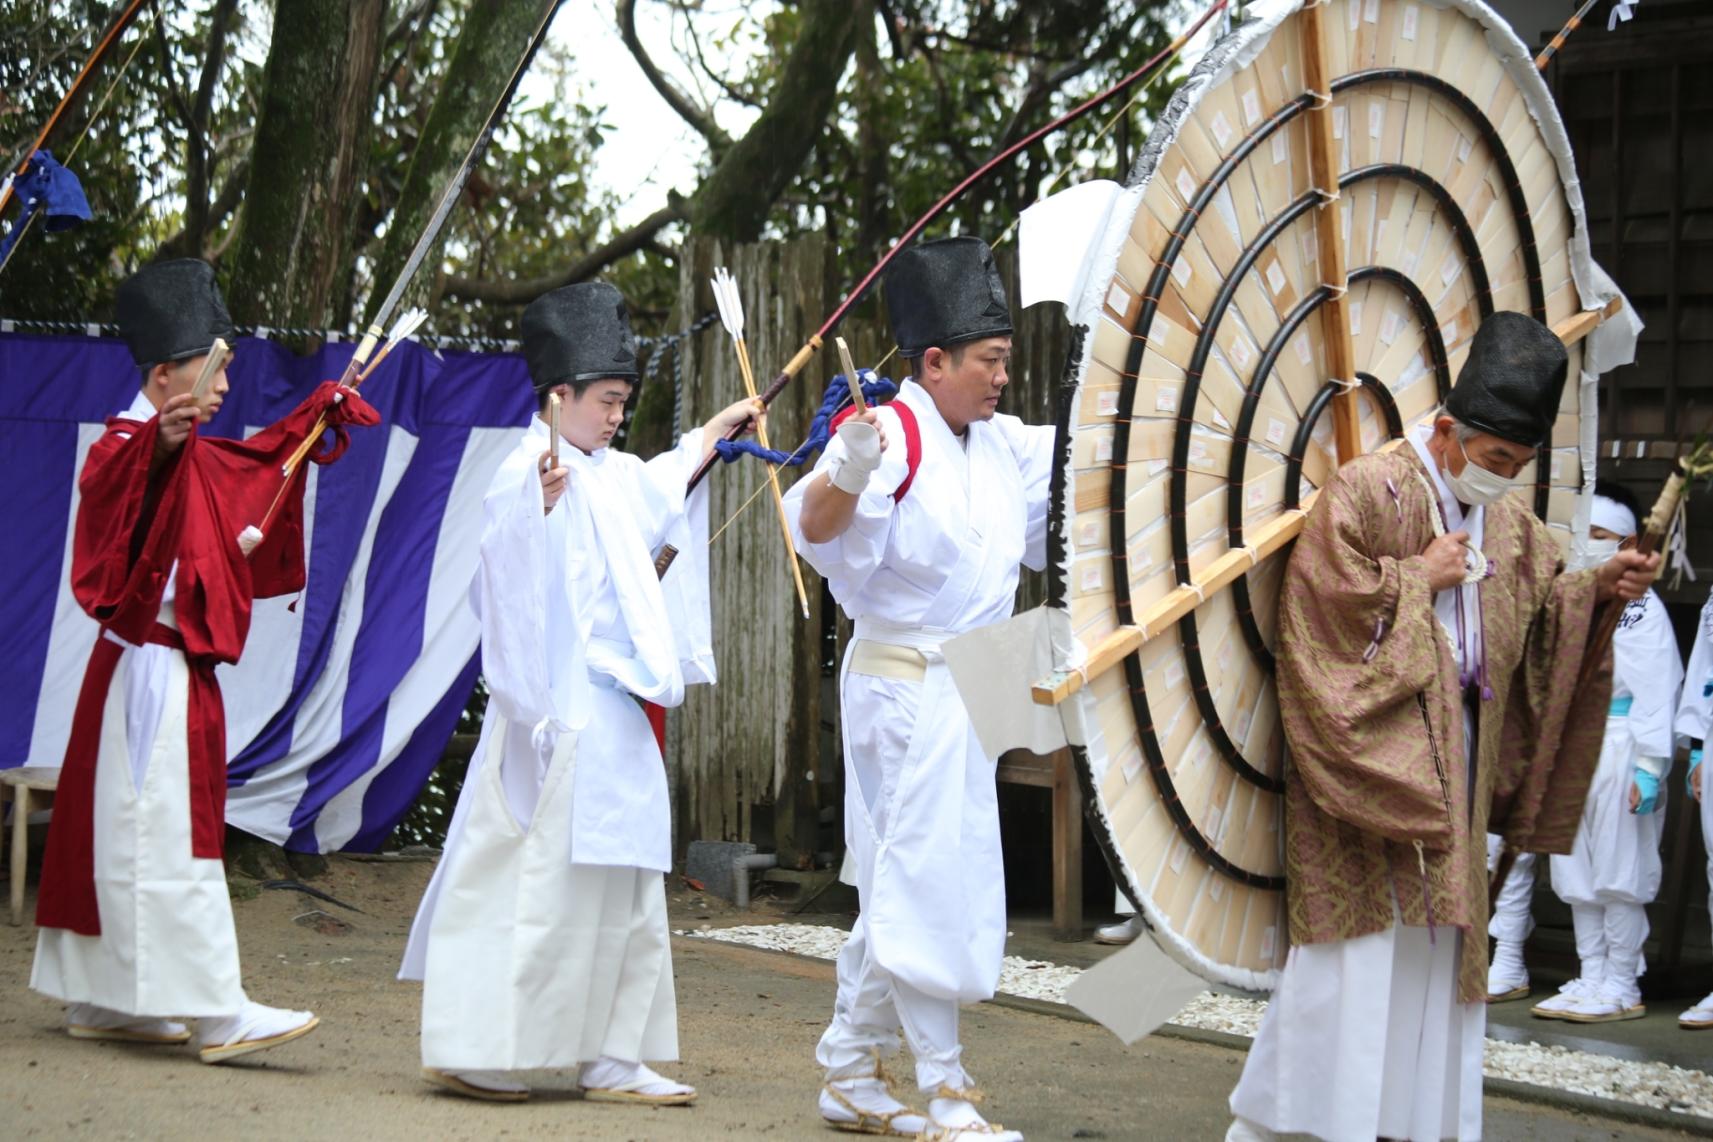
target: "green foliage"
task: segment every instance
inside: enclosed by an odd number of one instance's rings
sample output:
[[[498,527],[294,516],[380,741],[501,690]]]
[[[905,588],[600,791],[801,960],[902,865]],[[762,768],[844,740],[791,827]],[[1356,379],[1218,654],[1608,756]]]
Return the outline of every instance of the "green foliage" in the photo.
[[[775,216],[779,235],[823,230],[858,263],[877,253],[961,179],[998,150],[1137,68],[1169,42],[1168,17],[1182,18],[1181,5],[1172,2],[1116,3],[1106,0],[1061,0],[1052,4],[979,0],[909,0],[877,7],[876,21],[858,33],[877,39],[876,70],[864,75],[861,60],[841,85],[838,111]],[[1094,139],[1123,100],[1046,139],[966,194],[933,233],[968,232],[996,239],[1052,175],[1069,171],[1072,180],[1117,174],[1117,134]],[[765,96],[792,41],[801,12],[784,7],[756,21],[765,51],[735,88],[749,99]],[[878,165],[862,146],[864,120],[882,152],[884,178],[868,183],[880,202],[869,233],[862,232],[860,201],[865,174]],[[1156,84],[1131,116],[1134,139],[1163,107],[1172,87]],[[720,46],[741,44],[747,32],[740,24]]]

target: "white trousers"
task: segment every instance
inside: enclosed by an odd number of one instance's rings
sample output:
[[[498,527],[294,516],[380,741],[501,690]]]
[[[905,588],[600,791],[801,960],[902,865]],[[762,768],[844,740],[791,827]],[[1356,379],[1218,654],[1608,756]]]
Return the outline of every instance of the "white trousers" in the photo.
[[[1480,1139],[1485,1004],[1456,1001],[1460,935],[1455,929],[1395,928],[1354,939],[1293,947],[1229,1104],[1234,1115],[1278,1133],[1304,1133],[1329,1142],[1371,1142],[1378,1137],[1416,1142]]]
[[[1488,935],[1503,944],[1522,945],[1536,927],[1532,917],[1532,901],[1536,878],[1537,855],[1532,853],[1520,853],[1515,856],[1514,862],[1498,897],[1490,922]],[[1495,871],[1501,837],[1488,834],[1489,872]]]
[[[872,957],[863,916],[859,916],[837,960],[837,991],[834,1016],[817,1046],[817,1060],[827,1071],[827,1081],[871,1075],[874,1056],[889,1058],[898,1053],[900,1027],[916,1061],[918,1086],[930,1094],[943,1084],[958,1089],[971,1084],[962,1066],[958,1031],[959,1007],[956,1001],[929,996],[890,975]]]
[[[231,903],[222,860],[192,856],[187,728],[189,669],[181,652],[154,644],[126,649],[117,663],[104,707],[94,788],[94,868],[101,934],[93,937],[55,928],[40,929],[31,981],[33,989],[65,1002],[93,1004],[130,1015],[216,1017],[236,1014],[245,1004]]]
[[[1662,803],[1655,812],[1641,815],[1630,812],[1629,799],[1634,781],[1636,750],[1625,718],[1609,718],[1602,753],[1589,791],[1571,853],[1550,857],[1553,891],[1568,904],[1649,903],[1656,897],[1662,878],[1661,843],[1665,814],[1663,802],[1670,782],[1662,786]]]
[[[1644,905],[1627,902],[1613,902],[1605,904],[1572,904],[1573,927],[1580,963],[1580,976],[1592,983],[1608,978],[1630,988],[1645,971],[1643,948],[1650,928]]]
[[[401,977],[424,979],[421,1045],[424,1066],[454,1069],[520,1069],[569,1067],[604,1056],[626,1061],[677,1059],[675,999],[663,878],[659,870],[571,863],[573,793],[579,734],[562,734],[556,744],[530,816],[521,822],[502,782],[502,760],[479,748],[460,796],[458,818],[413,929]],[[483,746],[506,740],[507,723],[498,709],[490,707]]]

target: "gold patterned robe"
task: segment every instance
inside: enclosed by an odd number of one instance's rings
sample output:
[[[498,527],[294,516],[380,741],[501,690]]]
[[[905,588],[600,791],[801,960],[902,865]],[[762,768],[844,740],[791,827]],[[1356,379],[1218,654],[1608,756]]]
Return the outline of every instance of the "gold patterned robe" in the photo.
[[[1342,468],[1316,501],[1288,565],[1280,605],[1277,687],[1290,758],[1286,779],[1286,876],[1291,940],[1299,944],[1351,939],[1402,924],[1462,929],[1466,937],[1459,972],[1459,1000],[1472,1003],[1486,996],[1488,899],[1484,835],[1496,831],[1514,850],[1569,852],[1600,750],[1611,679],[1610,655],[1578,693],[1577,682],[1596,612],[1594,572],[1563,573],[1558,548],[1542,523],[1514,498],[1486,507],[1482,547],[1494,571],[1480,587],[1491,700],[1476,702],[1478,746],[1472,781],[1465,746],[1464,699],[1450,637],[1437,616],[1423,551],[1433,538],[1437,495],[1418,455],[1410,447],[1361,457]]]

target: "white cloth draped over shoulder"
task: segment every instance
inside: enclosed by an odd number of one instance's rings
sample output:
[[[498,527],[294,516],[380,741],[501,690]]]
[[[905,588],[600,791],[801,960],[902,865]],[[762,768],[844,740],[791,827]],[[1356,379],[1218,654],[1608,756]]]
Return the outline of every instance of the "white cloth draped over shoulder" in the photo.
[[[567,1066],[603,1055],[629,1060],[674,1058],[678,1047],[661,873],[671,868],[669,803],[663,761],[638,698],[669,707],[682,703],[686,683],[714,681],[708,600],[706,496],[685,494],[686,481],[702,455],[700,429],[685,436],[677,448],[646,463],[623,452],[562,449],[562,463],[571,470],[567,492],[545,515],[538,465],[550,438],[538,419],[497,472],[487,497],[480,566],[470,596],[482,623],[483,673],[490,691],[488,713],[449,830],[444,854],[418,911],[399,976],[424,980],[423,1060],[427,1066],[504,1069]],[[653,552],[669,542],[681,552],[664,582],[654,573]]]
[[[860,892],[863,925],[874,965],[929,996],[966,1003],[988,998],[997,983],[1006,926],[993,759],[985,756],[938,648],[949,637],[1011,616],[1020,565],[1043,568],[1053,430],[1004,416],[970,424],[962,440],[952,432],[921,385],[906,380],[898,396],[914,412],[922,442],[920,464],[902,504],[893,495],[908,473],[903,430],[893,408],[878,408],[890,444],[858,503],[851,527],[827,544],[809,543],[800,530],[801,497],[843,448],[835,437],[810,476],[796,483],[786,500],[799,551],[827,580],[840,605],[857,623],[852,649],[865,640],[918,653],[923,667],[919,680],[852,671],[849,652],[840,678],[847,773],[846,837]]]

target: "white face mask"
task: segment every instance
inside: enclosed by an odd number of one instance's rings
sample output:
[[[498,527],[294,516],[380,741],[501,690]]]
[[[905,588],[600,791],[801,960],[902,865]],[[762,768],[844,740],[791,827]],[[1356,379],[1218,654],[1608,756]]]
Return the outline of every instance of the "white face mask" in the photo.
[[[1573,554],[1569,570],[1578,571],[1601,566],[1612,558],[1619,551],[1621,541],[1614,539],[1598,539],[1590,538],[1584,543],[1580,555]]]
[[[1517,481],[1500,476],[1470,460],[1460,440],[1459,447],[1466,461],[1464,471],[1459,475],[1453,475],[1447,467],[1442,473],[1447,486],[1460,503],[1473,506],[1493,504],[1519,485]]]

